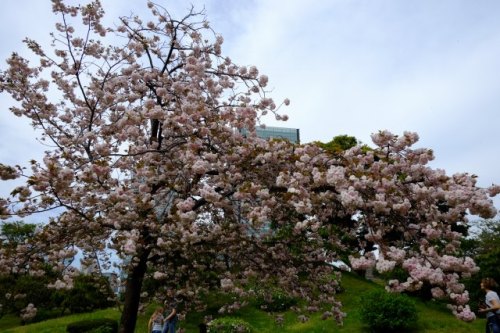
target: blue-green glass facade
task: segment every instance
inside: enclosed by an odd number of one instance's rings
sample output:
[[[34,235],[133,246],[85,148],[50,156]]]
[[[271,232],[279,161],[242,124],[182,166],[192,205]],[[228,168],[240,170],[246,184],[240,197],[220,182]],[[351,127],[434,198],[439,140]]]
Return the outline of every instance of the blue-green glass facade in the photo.
[[[256,132],[257,136],[264,139],[285,139],[293,143],[300,143],[300,133],[299,129],[293,128],[276,127],[268,126],[264,127],[266,128],[257,127]],[[246,130],[243,130],[242,133],[245,134]]]

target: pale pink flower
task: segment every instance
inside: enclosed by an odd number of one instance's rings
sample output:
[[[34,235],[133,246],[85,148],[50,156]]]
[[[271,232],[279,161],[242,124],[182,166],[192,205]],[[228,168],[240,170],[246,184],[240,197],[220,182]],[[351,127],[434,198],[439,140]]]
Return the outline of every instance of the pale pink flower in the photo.
[[[127,239],[123,247],[123,250],[126,254],[133,255],[136,253],[136,246],[135,241],[131,239]]]
[[[31,320],[32,319],[36,316],[37,312],[37,308],[31,303],[29,303],[26,308],[22,309],[21,312],[21,318],[25,321]]]
[[[380,273],[385,273],[393,270],[396,264],[396,262],[382,259],[379,259],[376,264],[375,266],[376,270]]]
[[[374,258],[370,258],[362,257],[356,258],[350,255],[349,259],[353,270],[366,270],[370,268],[373,268],[376,264],[376,263]]]
[[[220,280],[220,284],[222,289],[227,290],[232,289],[234,286],[233,281],[231,279],[227,278],[224,278]]]

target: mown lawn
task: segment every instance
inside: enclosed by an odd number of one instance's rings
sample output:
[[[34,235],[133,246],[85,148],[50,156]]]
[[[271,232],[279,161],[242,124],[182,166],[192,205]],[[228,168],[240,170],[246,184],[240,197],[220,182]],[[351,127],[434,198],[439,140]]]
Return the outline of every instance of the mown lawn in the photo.
[[[282,332],[306,332],[310,333],[329,332],[354,333],[369,333],[368,329],[362,324],[358,308],[361,301],[361,296],[363,292],[382,287],[377,284],[349,274],[344,274],[342,285],[346,292],[338,295],[344,306],[347,316],[342,327],[337,326],[332,320],[321,320],[320,314],[312,315],[307,323],[299,323],[294,313],[284,313],[284,323],[282,327],[277,325],[273,316],[257,309],[252,306],[247,306],[231,316],[242,318],[251,324],[255,332],[263,333]],[[431,302],[416,301],[419,318],[414,332],[437,333],[451,332],[458,333],[484,332],[485,319],[479,319],[471,323],[467,323],[457,320],[444,306]],[[13,317],[7,316],[0,319],[0,332],[11,333],[62,333],[66,331],[66,326],[72,322],[86,319],[111,318],[118,320],[119,316],[119,311],[115,309],[107,309],[84,314],[73,315],[24,326],[19,326],[19,321]],[[199,324],[205,314],[212,314],[215,319],[217,315],[217,301],[214,296],[213,306],[208,309],[206,313],[194,313],[187,316],[186,320],[180,323],[180,327],[185,328],[187,333],[197,333]],[[153,309],[152,306],[147,313],[139,316],[136,333],[147,333],[147,321]]]

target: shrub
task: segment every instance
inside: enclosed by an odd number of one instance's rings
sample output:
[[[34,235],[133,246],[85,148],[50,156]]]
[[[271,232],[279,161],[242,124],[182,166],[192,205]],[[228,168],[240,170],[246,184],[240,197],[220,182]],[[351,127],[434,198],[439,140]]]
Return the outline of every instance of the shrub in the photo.
[[[114,302],[110,301],[113,295],[106,278],[102,277],[96,277],[88,275],[81,275],[75,278],[73,289],[63,291],[59,297],[62,297],[62,307],[69,309],[71,313],[79,313],[88,312],[93,310],[106,308],[112,306]]]
[[[118,333],[118,322],[112,319],[103,318],[101,319],[89,320],[85,320],[72,323],[67,326],[66,331],[69,333]]]
[[[52,291],[47,287],[48,279],[45,277],[41,277],[26,275],[19,276],[11,276],[14,283],[11,287],[10,293],[13,295],[24,295],[24,297],[18,298],[13,301],[11,299],[10,305],[14,311],[18,313],[30,303],[35,304],[38,309],[43,308],[49,308],[51,304],[50,301],[50,295]]]
[[[229,317],[223,317],[211,321],[208,325],[207,333],[247,333],[252,331],[250,324],[242,319]]]
[[[50,319],[56,318],[61,316],[61,314],[60,310],[56,309],[51,309],[39,308],[37,312],[35,317],[33,318],[31,322],[37,322],[44,321]]]
[[[279,289],[275,288],[271,290],[263,290],[258,291],[256,299],[256,303],[259,308],[269,312],[280,312],[288,310],[291,307],[297,304],[297,299],[288,295],[283,291]]]
[[[360,308],[362,320],[375,332],[402,332],[415,327],[417,319],[418,318],[415,305],[411,299],[407,296],[402,294],[389,293],[383,290],[377,290],[366,293],[361,296],[361,304]]]

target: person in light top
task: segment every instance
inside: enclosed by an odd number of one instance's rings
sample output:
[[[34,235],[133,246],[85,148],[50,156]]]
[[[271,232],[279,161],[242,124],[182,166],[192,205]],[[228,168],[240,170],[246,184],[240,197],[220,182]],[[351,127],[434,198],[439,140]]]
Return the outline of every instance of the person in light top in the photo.
[[[485,304],[481,305],[479,311],[481,313],[486,313],[487,324],[486,325],[486,333],[500,333],[500,299],[496,291],[494,291],[498,286],[495,280],[491,278],[485,278],[481,280],[480,288],[486,292],[485,300]]]
[[[161,333],[163,328],[164,321],[163,312],[163,308],[159,307],[154,311],[154,312],[150,318],[150,319],[148,323],[148,332],[153,333]]]

